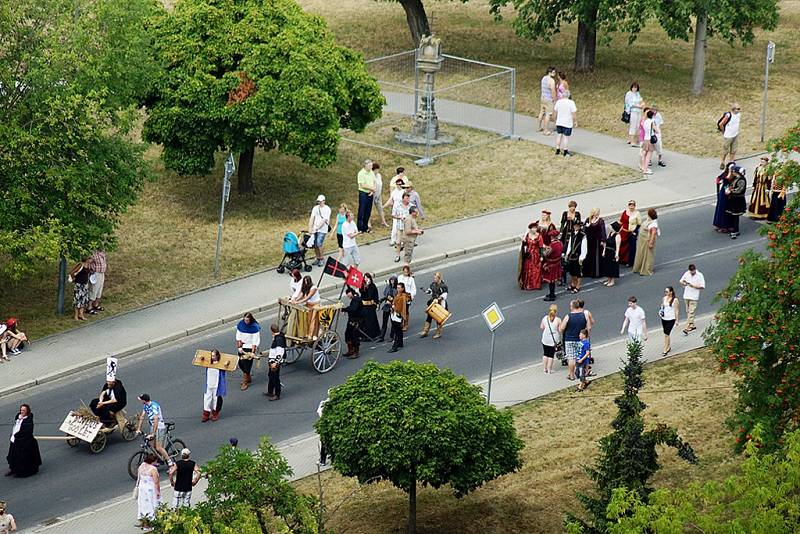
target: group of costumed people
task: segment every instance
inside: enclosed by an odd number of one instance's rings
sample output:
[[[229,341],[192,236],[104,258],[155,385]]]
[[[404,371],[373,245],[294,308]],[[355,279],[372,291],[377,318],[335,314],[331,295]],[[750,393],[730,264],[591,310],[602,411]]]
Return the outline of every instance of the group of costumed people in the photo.
[[[734,162],[729,162],[721,174],[716,177],[717,202],[713,220],[713,226],[717,232],[729,234],[734,239],[740,235],[739,226],[739,216],[746,214],[755,220],[766,220],[770,222],[778,222],[786,207],[786,186],[779,184],[768,172],[770,159],[768,156],[762,156],[759,164],[754,172],[753,187],[749,203],[746,202],[745,193],[747,187],[746,170]]]
[[[544,300],[554,301],[556,284],[567,285],[567,291],[574,293],[580,292],[583,277],[595,278],[606,277],[605,286],[613,286],[619,276],[619,265],[626,265],[642,275],[650,275],[653,271],[656,238],[659,234],[656,210],[648,210],[648,216],[643,221],[634,201],[630,200],[626,209],[608,229],[597,208],[593,208],[584,222],[575,201],[570,201],[567,210],[563,212],[559,229],[551,220],[551,212],[545,208],[540,219],[528,225],[528,231],[523,235],[518,264],[518,284],[522,290],[539,290],[545,282],[550,290]],[[640,231],[646,235],[647,239],[638,239]]]

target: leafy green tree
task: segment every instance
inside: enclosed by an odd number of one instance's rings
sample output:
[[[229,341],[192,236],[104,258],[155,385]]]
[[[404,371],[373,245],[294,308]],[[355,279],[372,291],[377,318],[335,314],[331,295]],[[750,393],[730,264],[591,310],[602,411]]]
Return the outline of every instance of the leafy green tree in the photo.
[[[154,27],[157,37],[155,53],[162,67],[157,83],[144,101],[149,113],[143,132],[146,140],[164,145],[162,157],[166,167],[182,174],[208,173],[213,168],[215,151],[225,149],[239,153],[238,188],[239,193],[253,192],[252,169],[255,148],[274,149],[298,156],[305,164],[325,166],[335,161],[340,127],[361,131],[381,114],[383,99],[376,81],[368,75],[362,56],[336,44],[320,17],[305,13],[293,0],[178,0],[173,11],[155,19]]]
[[[606,532],[609,526],[606,511],[615,489],[623,488],[645,500],[652,490],[646,483],[659,468],[657,446],[666,445],[676,449],[679,457],[691,463],[697,462],[692,447],[679,437],[676,429],[660,424],[648,431],[644,431],[644,419],[642,413],[647,407],[638,396],[638,392],[644,385],[642,351],[641,342],[628,343],[627,357],[622,370],[624,381],[624,392],[614,400],[619,410],[612,424],[613,431],[600,440],[600,455],[595,467],[586,470],[598,488],[594,496],[580,494],[579,498],[589,515],[589,519],[585,521],[568,514],[567,527],[570,532]]]
[[[760,229],[768,238],[768,256],[749,251],[740,258],[740,266],[727,287],[718,297],[722,304],[714,321],[704,335],[707,343],[718,360],[720,370],[737,373],[737,403],[734,415],[728,421],[732,429],[738,429],[737,450],[741,449],[753,434],[753,429],[758,425],[762,430],[761,436],[764,450],[771,451],[779,447],[784,433],[800,429],[800,312],[800,237],[800,202],[796,195],[791,197],[786,210],[778,223]],[[785,136],[768,143],[773,155],[768,171],[780,185],[790,186],[800,183],[800,163],[787,157],[800,151],[800,124],[790,129]]]
[[[560,32],[561,24],[578,23],[574,64],[577,71],[591,70],[595,67],[598,32],[605,34],[605,39],[610,32],[619,31],[629,34],[631,43],[645,23],[651,10],[651,3],[640,0],[490,0],[490,11],[499,19],[501,8],[511,2],[517,13],[513,25],[519,36],[535,40],[540,39],[547,41],[555,34]]]
[[[310,534],[318,532],[314,511],[314,498],[298,493],[289,481],[292,471],[287,461],[265,436],[255,451],[240,448],[222,447],[218,456],[203,466],[202,471],[209,481],[206,491],[207,501],[199,504],[193,509],[163,509],[158,513],[155,524],[156,530],[166,534],[176,534],[188,532],[219,533],[260,532],[264,534],[283,532]]]
[[[440,370],[435,365],[396,361],[383,365],[371,361],[344,383],[333,390],[316,427],[331,456],[333,467],[345,476],[356,476],[361,483],[387,480],[409,494],[409,511],[408,530],[413,533],[416,529],[416,484],[429,485],[437,488],[448,483],[459,498],[486,482],[521,467],[520,452],[524,445],[515,433],[511,413],[486,404],[479,388],[449,370]]]
[[[635,492],[621,488],[615,491],[608,508],[609,532],[613,534],[656,534],[680,532],[701,532],[709,534],[725,534],[750,532],[773,533],[796,532],[800,521],[800,430],[787,434],[785,446],[772,454],[756,454],[755,442],[749,443],[747,457],[739,473],[722,482],[695,483],[682,490],[659,489],[652,493],[646,502]]]
[[[16,278],[32,271],[40,262],[65,257],[76,258],[97,247],[113,247],[113,233],[121,213],[134,203],[146,174],[142,145],[131,142],[127,135],[135,120],[136,96],[147,88],[150,78],[150,39],[142,21],[156,10],[153,0],[19,0],[0,4],[0,147],[0,259],[0,272]]]
[[[744,44],[752,43],[755,28],[774,30],[779,19],[778,0],[661,0],[656,3],[657,22],[664,28],[670,38],[688,41],[694,27],[694,39],[692,89],[693,94],[698,95],[702,92],[704,84],[706,43],[708,38],[717,34],[732,45],[738,41]]]

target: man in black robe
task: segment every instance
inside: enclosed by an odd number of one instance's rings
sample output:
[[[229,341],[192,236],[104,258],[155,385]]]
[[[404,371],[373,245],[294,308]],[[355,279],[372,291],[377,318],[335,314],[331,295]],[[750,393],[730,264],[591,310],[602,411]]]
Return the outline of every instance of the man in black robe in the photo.
[[[363,305],[362,300],[356,290],[348,286],[345,292],[350,299],[349,305],[342,310],[348,314],[348,320],[345,332],[345,341],[348,347],[348,352],[343,355],[349,358],[354,359],[359,357],[360,344],[359,329],[363,315]]]
[[[39,468],[42,463],[37,441],[34,436],[33,415],[28,404],[22,404],[15,419],[10,439],[9,451],[7,457],[9,469],[5,476],[27,477],[37,473]]]
[[[110,380],[105,383],[98,397],[92,400],[90,404],[90,408],[95,415],[105,424],[113,424],[115,421],[114,415],[125,407],[127,403],[127,396],[125,388],[120,380]]]

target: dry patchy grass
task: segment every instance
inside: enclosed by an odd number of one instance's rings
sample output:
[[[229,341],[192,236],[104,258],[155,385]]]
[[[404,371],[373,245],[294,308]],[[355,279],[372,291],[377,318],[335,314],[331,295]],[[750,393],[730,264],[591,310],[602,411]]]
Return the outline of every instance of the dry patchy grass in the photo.
[[[622,137],[628,128],[619,121],[624,94],[632,81],[639,80],[644,100],[659,104],[665,119],[664,140],[668,149],[705,156],[716,156],[721,146],[721,138],[715,131],[716,121],[732,100],[743,105],[743,121],[738,151],[743,154],[760,150],[759,131],[765,48],[770,39],[777,44],[776,61],[770,69],[770,110],[766,137],[778,135],[788,127],[794,125],[800,116],[800,84],[797,74],[800,70],[800,0],[782,0],[780,25],[775,32],[757,32],[754,44],[746,48],[730,46],[718,38],[708,39],[706,89],[701,97],[695,99],[689,91],[692,60],[692,43],[670,41],[653,20],[630,47],[624,35],[615,37],[608,47],[599,44],[596,71],[585,74],[571,73],[575,42],[575,25],[567,26],[548,43],[528,41],[515,36],[510,24],[515,12],[506,8],[502,22],[495,22],[489,14],[487,0],[472,0],[468,3],[426,1],[426,7],[435,33],[443,38],[445,53],[517,67],[518,92],[518,111],[532,115],[538,112],[539,80],[550,64],[566,69],[578,108],[581,127]],[[305,9],[323,16],[341,43],[363,52],[367,59],[412,48],[403,10],[398,3],[367,0],[297,0]],[[495,104],[506,107],[505,95]]]
[[[549,395],[513,408],[518,433],[525,443],[522,470],[491,482],[462,499],[456,499],[448,489],[421,489],[418,493],[418,532],[454,533],[473,532],[511,533],[530,532],[562,532],[563,515],[569,510],[581,513],[575,492],[592,490],[583,467],[596,459],[598,439],[610,431],[610,423],[617,411],[612,399],[621,392],[622,377],[618,374],[594,382],[587,394],[579,395],[570,390]],[[734,436],[724,426],[724,418],[731,412],[735,398],[731,376],[715,374],[713,357],[707,350],[701,349],[646,366],[645,376],[647,383],[640,396],[648,405],[645,415],[647,427],[662,423],[678,427],[681,435],[693,445],[701,461],[694,467],[678,459],[671,449],[661,449],[660,460],[663,467],[651,482],[658,487],[681,487],[690,482],[725,478],[735,471],[741,460],[731,453]],[[364,487],[329,519],[328,526],[336,532],[363,533],[403,532],[407,511],[407,495],[385,482]],[[330,510],[359,486],[356,481],[329,471],[322,476],[325,499]],[[317,479],[314,475],[296,483],[303,492],[317,494]]]
[[[553,157],[551,149],[524,141],[498,141],[483,149],[472,150],[438,160],[434,166],[417,168],[406,158],[378,152],[342,141],[337,162],[325,169],[310,168],[295,158],[275,153],[258,152],[254,170],[256,195],[240,196],[233,191],[226,209],[222,255],[222,279],[228,279],[275,265],[281,257],[282,234],[307,227],[307,219],[317,194],[324,193],[334,208],[342,202],[357,207],[356,174],[365,156],[381,161],[385,184],[398,164],[406,166],[422,198],[429,218],[422,225],[436,224],[503,207],[523,204],[571,191],[615,184],[635,178],[630,170],[577,154],[570,161]],[[123,217],[118,232],[118,249],[109,255],[109,270],[104,306],[108,314],[121,312],[211,284],[222,178],[221,158],[215,170],[207,176],[182,177],[164,170],[154,147],[148,155],[152,160],[159,180],[148,183],[138,203]],[[75,326],[70,317],[55,317],[53,313],[57,282],[53,266],[43,266],[40,272],[4,289],[1,316],[12,314],[22,319],[22,325],[33,338]],[[373,209],[374,240],[389,235]],[[456,134],[472,140],[487,134],[462,128],[450,128]],[[376,135],[392,134],[369,131],[364,135],[374,141]],[[67,296],[67,307],[71,306],[71,293]],[[327,243],[335,247],[335,239]]]

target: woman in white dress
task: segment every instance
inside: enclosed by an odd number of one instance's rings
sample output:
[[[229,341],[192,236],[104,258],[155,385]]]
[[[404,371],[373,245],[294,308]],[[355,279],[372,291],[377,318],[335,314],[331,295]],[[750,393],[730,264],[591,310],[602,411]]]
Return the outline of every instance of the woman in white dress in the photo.
[[[156,509],[159,505],[161,500],[159,475],[155,465],[157,458],[155,454],[148,454],[145,458],[144,462],[138,467],[138,475],[136,484],[137,506],[137,517],[139,521],[154,519]],[[152,527],[144,527],[144,531],[152,531]]]
[[[628,145],[635,147],[639,147],[638,140],[640,121],[642,117],[642,111],[644,103],[640,94],[640,90],[638,82],[632,82],[630,89],[625,95],[624,102],[624,109],[630,116],[628,127]]]

